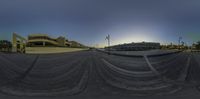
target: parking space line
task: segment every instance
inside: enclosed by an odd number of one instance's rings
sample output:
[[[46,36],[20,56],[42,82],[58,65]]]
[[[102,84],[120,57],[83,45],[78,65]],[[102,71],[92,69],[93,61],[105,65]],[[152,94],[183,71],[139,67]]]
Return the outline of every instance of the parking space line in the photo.
[[[145,60],[148,65],[148,66],[151,70],[153,72],[157,75],[160,75],[160,73],[153,67],[148,58],[145,54],[144,56],[143,56]]]
[[[188,75],[189,70],[188,72],[190,66],[191,56],[192,55],[190,55],[187,60],[186,66],[183,71],[181,77],[177,80],[180,81],[185,81]]]
[[[135,75],[140,75],[146,73],[151,73],[151,70],[150,72],[146,72],[145,70],[145,72],[137,71],[132,71],[120,68],[114,65],[102,58],[101,60],[108,66],[116,70],[130,74]]]

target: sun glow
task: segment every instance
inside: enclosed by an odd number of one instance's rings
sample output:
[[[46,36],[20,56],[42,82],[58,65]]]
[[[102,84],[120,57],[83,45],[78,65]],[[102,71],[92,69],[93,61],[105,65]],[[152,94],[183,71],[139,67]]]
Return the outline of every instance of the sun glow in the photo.
[[[116,43],[112,43],[115,44],[129,43],[134,42],[144,42],[142,41],[147,42],[158,42],[159,41],[159,37],[157,37],[154,33],[144,32],[139,32],[137,33],[133,32],[131,33],[127,33],[119,37],[116,37],[118,38],[111,40]]]

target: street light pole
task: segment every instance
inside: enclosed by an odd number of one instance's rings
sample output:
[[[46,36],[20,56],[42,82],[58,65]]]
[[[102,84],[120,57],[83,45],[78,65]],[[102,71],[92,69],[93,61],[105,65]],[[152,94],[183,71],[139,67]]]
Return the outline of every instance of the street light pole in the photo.
[[[108,45],[110,48],[110,35],[108,35]]]
[[[108,41],[108,51],[110,51],[110,35],[108,34],[105,39],[106,40]]]
[[[110,35],[108,33],[108,37],[107,35],[105,40],[109,41],[108,42],[108,47],[110,47]]]
[[[178,39],[179,45],[178,43],[179,51],[181,49],[180,42],[181,44],[182,37],[179,37],[179,41]]]

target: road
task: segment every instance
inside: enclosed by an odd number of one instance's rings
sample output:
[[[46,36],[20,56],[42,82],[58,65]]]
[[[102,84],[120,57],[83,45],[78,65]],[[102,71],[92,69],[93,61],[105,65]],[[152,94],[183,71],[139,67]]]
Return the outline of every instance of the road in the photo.
[[[199,86],[200,82],[200,66],[199,61],[200,57],[200,53],[193,53],[193,54],[185,52],[161,56],[147,57],[148,56],[140,57],[127,57],[112,55],[108,55],[104,53],[99,52],[92,50],[94,51],[86,51],[54,54],[42,55],[14,54],[10,54],[0,53],[0,99],[66,99],[113,99],[130,99],[134,98],[141,99],[175,99],[179,98],[184,99],[200,99],[200,90]]]

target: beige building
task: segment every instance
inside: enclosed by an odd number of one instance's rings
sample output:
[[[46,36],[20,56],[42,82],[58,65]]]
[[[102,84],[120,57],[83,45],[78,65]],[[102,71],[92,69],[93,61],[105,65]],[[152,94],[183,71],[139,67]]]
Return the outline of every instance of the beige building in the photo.
[[[26,51],[26,47],[30,47],[28,48],[35,47],[65,47],[76,48],[80,48],[87,47],[75,41],[68,41],[65,37],[59,36],[61,37],[55,38],[51,37],[46,34],[32,34],[27,37],[29,38],[25,38],[15,33],[13,33],[12,42],[12,52],[16,52],[25,53]]]
[[[65,47],[69,46],[67,47],[71,46],[71,42],[70,44],[67,39],[64,39],[66,38],[61,36],[57,38],[54,38],[50,37],[46,34],[32,34],[28,36],[28,39],[27,46],[31,47],[38,46],[54,46]]]

